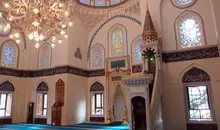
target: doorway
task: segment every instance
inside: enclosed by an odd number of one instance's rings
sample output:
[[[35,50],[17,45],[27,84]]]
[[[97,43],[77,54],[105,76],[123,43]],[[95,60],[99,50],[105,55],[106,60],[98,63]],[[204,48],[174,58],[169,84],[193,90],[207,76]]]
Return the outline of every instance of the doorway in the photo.
[[[137,96],[131,99],[132,104],[131,108],[132,112],[132,130],[145,130],[147,129],[146,120],[146,107],[145,100],[144,98],[140,96]]]

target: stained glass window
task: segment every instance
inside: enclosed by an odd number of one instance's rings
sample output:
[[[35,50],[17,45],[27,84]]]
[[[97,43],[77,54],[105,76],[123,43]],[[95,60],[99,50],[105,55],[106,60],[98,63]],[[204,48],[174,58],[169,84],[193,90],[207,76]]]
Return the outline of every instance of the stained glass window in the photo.
[[[89,0],[80,0],[81,3],[85,4],[89,4]]]
[[[179,29],[180,31],[180,35],[181,47],[183,48],[196,46],[201,45],[201,32],[199,24],[197,20],[196,20],[192,17],[186,17],[186,18],[181,20],[180,23]]]
[[[15,65],[16,53],[17,53],[15,49],[12,45],[5,45],[4,50],[3,65],[7,66],[11,66]]]
[[[40,68],[47,67],[51,66],[50,65],[51,53],[51,48],[49,44],[46,43],[41,47],[40,52]]]
[[[96,48],[94,52],[92,53],[94,53],[93,56],[93,66],[96,67],[101,67],[102,65],[102,54],[103,56],[101,49],[102,48]]]
[[[111,0],[111,3],[112,5],[120,3],[120,0]]]
[[[211,112],[209,102],[208,95],[207,86],[197,86],[193,87],[187,87],[188,97],[189,104],[188,102],[189,108],[189,119],[192,120],[212,120]]]
[[[141,48],[140,45],[142,42],[138,42],[137,41],[135,50],[136,56],[135,58],[136,62],[141,62],[142,60]]]
[[[8,24],[5,20],[1,18],[1,15],[0,17],[0,35],[3,35],[4,36],[9,34],[11,30],[11,28],[10,24]]]
[[[105,6],[105,0],[96,0],[95,3],[96,6]]]
[[[123,34],[121,30],[119,29],[115,29],[112,33],[112,52],[113,56],[119,56],[123,54],[124,54],[123,39]]]
[[[177,3],[181,5],[186,5],[191,3],[193,1],[191,0],[176,0]]]

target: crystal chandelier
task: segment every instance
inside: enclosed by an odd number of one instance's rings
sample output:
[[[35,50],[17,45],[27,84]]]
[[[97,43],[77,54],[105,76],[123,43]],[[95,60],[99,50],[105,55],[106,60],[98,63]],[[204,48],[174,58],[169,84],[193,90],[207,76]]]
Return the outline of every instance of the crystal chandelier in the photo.
[[[57,36],[63,35],[66,39],[68,37],[67,30],[68,27],[73,25],[73,23],[69,21],[68,20],[72,13],[71,3],[66,0],[6,0],[3,4],[3,6],[7,15],[6,20],[11,24],[12,28],[15,28],[23,32],[27,35],[30,40],[34,40],[38,43],[34,46],[39,48],[39,41],[45,41],[51,38],[53,42],[57,42],[61,44],[62,40],[57,38]],[[53,48],[56,44],[50,44]]]

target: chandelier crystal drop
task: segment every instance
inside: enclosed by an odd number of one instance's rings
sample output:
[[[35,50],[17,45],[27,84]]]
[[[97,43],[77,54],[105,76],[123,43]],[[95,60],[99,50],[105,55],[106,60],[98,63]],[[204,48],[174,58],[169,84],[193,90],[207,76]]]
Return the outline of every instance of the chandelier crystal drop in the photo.
[[[69,26],[73,26],[73,24],[69,19],[72,13],[71,2],[72,1],[66,0],[4,0],[4,1],[1,6],[4,7],[4,11],[6,15],[7,22],[11,25],[13,29],[18,29],[16,30],[23,31],[28,38],[37,42],[37,47],[39,47],[39,41],[45,41],[51,38],[51,37],[55,37],[59,35],[63,35],[66,39],[68,37],[67,30]],[[19,37],[19,33],[16,33],[15,37]],[[55,47],[55,46],[54,42],[51,46]]]

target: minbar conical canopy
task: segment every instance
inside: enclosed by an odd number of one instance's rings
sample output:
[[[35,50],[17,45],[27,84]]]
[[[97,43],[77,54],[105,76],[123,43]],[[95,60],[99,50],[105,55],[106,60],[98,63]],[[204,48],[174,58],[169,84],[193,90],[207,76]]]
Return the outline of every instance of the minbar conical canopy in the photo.
[[[155,28],[153,24],[153,22],[149,11],[148,8],[146,14],[145,18],[144,29],[142,35],[143,41],[146,42],[153,42],[157,40],[157,34],[155,30]]]

